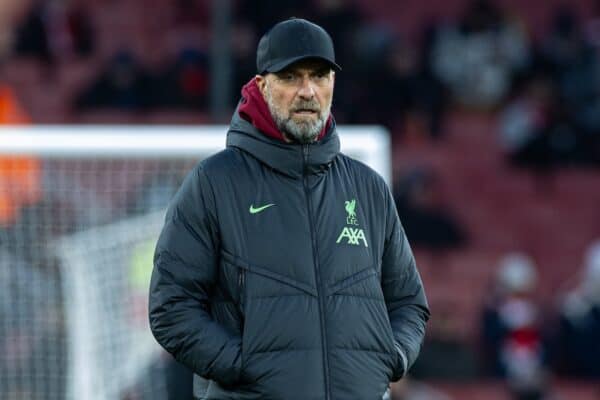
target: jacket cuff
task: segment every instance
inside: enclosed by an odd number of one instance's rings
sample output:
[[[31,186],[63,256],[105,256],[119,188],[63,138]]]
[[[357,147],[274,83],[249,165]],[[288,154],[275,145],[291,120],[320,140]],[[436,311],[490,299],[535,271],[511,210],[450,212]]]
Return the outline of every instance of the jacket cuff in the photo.
[[[394,342],[394,346],[397,352],[400,359],[401,366],[400,366],[402,371],[401,373],[397,373],[395,377],[394,376],[395,380],[398,380],[402,378],[406,375],[408,368],[408,360],[406,355],[404,351],[400,345],[398,343]]]

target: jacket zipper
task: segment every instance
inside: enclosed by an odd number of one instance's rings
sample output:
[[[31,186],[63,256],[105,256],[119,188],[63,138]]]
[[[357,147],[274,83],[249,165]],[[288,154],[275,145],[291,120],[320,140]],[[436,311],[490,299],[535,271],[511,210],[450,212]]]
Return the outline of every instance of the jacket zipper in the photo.
[[[324,378],[326,394],[326,400],[331,399],[330,391],[329,372],[327,346],[327,342],[324,311],[325,307],[321,288],[320,276],[318,262],[318,247],[316,241],[316,235],[312,217],[313,216],[308,183],[308,171],[307,171],[309,151],[309,146],[305,144],[302,146],[304,163],[303,164],[303,183],[308,209],[308,214],[311,236],[311,241],[313,252],[313,264],[315,272],[315,276],[317,287],[317,294],[319,305],[320,328],[321,332],[324,369]]]

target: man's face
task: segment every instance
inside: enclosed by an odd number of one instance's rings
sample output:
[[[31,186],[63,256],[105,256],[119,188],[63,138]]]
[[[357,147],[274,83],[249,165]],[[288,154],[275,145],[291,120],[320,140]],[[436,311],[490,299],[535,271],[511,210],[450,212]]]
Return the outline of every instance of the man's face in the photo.
[[[315,60],[306,60],[293,64],[289,67],[279,72],[256,77],[256,81],[267,104],[278,128],[288,140],[300,143],[309,143],[315,140],[325,125],[330,114],[334,84],[334,73],[326,62]]]

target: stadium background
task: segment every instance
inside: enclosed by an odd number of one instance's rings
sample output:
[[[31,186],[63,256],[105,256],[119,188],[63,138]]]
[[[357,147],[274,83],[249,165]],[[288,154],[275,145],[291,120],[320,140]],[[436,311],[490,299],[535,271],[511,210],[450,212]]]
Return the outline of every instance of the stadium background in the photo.
[[[572,311],[569,300],[581,290],[581,280],[597,280],[599,259],[600,209],[600,1],[511,1],[263,0],[216,1],[202,0],[4,0],[0,13],[0,124],[225,124],[238,99],[240,86],[253,76],[256,43],[261,34],[276,21],[292,16],[308,18],[323,25],[333,36],[342,72],[337,75],[333,112],[339,124],[382,124],[391,132],[394,188],[397,204],[425,282],[433,314],[423,354],[406,384],[396,388],[394,399],[510,399],[508,387],[542,388],[547,398],[592,400],[600,397],[599,300],[590,301],[590,312]],[[39,181],[45,178],[37,159],[0,160],[0,250],[11,252],[21,219],[34,217],[53,203]],[[167,360],[172,398],[180,398],[189,387],[189,373]],[[36,262],[32,273],[57,271],[57,266]],[[160,180],[164,201],[177,184]],[[573,314],[591,328],[586,331],[572,329]],[[15,365],[0,362],[0,372],[7,378]],[[55,341],[45,346],[60,343],[61,328],[57,328]],[[16,344],[5,340],[1,345],[7,350]],[[144,398],[133,390],[126,398]],[[18,283],[3,279],[3,287]]]

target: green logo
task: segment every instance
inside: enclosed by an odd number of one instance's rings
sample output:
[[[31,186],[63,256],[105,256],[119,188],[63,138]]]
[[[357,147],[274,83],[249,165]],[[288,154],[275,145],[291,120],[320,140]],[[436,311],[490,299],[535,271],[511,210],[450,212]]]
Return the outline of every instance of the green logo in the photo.
[[[350,225],[358,225],[357,219],[356,218],[356,214],[355,210],[356,206],[356,199],[352,199],[351,201],[345,201],[345,209],[348,214],[347,219],[347,224]]]
[[[270,204],[269,204],[255,208],[252,203],[249,209],[250,214],[255,214],[260,212],[270,207],[276,205],[272,203]]]
[[[345,226],[337,239],[336,243],[339,244],[343,239],[347,240],[346,244],[357,245],[364,244],[365,247],[368,247],[367,241],[363,229],[353,227],[349,226]],[[347,225],[359,226],[356,216],[356,199],[351,199],[353,200],[345,201],[345,209],[347,213],[347,217],[346,221]]]
[[[360,239],[366,248],[368,246],[364,232],[362,229],[349,227],[344,227],[336,242],[339,244],[342,240],[342,239],[346,238],[348,244],[356,245],[360,245]]]

